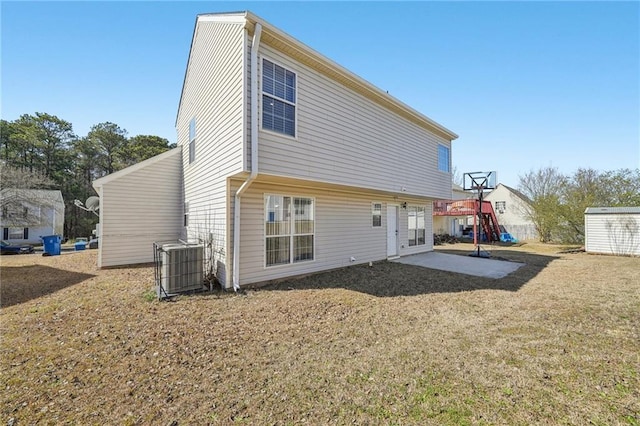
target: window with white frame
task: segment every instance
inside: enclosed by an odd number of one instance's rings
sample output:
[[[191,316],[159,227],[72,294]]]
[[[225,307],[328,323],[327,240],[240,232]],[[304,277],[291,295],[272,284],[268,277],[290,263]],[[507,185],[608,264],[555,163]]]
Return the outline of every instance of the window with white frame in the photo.
[[[188,227],[189,225],[189,202],[185,202],[184,205],[184,213],[183,226]]]
[[[295,123],[296,117],[296,74],[289,70],[266,59],[263,59],[262,76],[262,128],[295,137],[296,135]]]
[[[271,266],[301,262],[314,259],[314,237],[315,233],[314,204],[313,198],[303,197],[293,197],[278,195],[265,195],[265,242],[266,266]]]
[[[425,207],[421,206],[408,206],[408,246],[417,246],[426,244],[425,231]]]
[[[195,117],[190,120],[189,126],[189,165],[195,161],[196,151],[196,121]]]
[[[501,213],[505,211],[506,211],[506,201],[496,201],[495,204],[495,209]]]
[[[372,206],[372,226],[375,227],[381,227],[382,225],[382,204],[380,203],[373,203]]]
[[[13,227],[9,227],[8,230],[8,239],[13,240],[24,239],[25,232],[25,228]]]
[[[445,172],[450,172],[450,149],[446,146],[438,144],[438,170]]]

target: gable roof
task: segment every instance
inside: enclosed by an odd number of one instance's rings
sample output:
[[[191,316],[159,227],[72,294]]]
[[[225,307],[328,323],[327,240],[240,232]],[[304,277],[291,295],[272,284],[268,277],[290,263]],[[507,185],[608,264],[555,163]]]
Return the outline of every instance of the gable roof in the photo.
[[[450,141],[457,139],[458,135],[392,96],[301,42],[249,11],[243,12],[215,13],[201,14],[197,16],[181,93],[176,122],[176,126],[179,114],[186,83],[188,69],[197,33],[198,22],[230,22],[243,23],[249,32],[253,32],[256,23],[260,23],[262,27],[261,42],[271,46],[283,52],[301,63],[338,82],[374,102],[390,110],[408,120]]]
[[[28,193],[28,197],[31,198],[38,199],[38,201],[43,201],[64,203],[62,192],[58,190],[32,189],[16,188],[4,188],[0,190],[0,193],[7,194],[2,196],[5,197],[9,194],[14,193],[19,191],[24,193]]]
[[[531,201],[528,197],[518,190],[504,184],[500,183],[499,182],[498,186],[502,186],[520,198],[524,201],[528,203],[531,203]]]

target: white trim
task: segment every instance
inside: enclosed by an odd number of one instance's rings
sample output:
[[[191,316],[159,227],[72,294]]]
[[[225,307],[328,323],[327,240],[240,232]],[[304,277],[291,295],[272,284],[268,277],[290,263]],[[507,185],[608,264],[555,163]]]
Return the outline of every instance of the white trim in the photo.
[[[386,223],[384,228],[386,232],[385,238],[386,244],[385,243],[386,255],[387,259],[394,259],[400,257],[400,251],[401,247],[400,240],[400,204],[396,203],[386,203],[386,207],[387,212],[386,219]],[[395,210],[394,216],[395,214],[395,254],[389,256],[389,209],[392,208]]]
[[[242,24],[246,24],[246,12],[240,12],[235,14],[231,13],[217,14],[205,14],[197,16],[197,22],[210,22],[223,23]]]

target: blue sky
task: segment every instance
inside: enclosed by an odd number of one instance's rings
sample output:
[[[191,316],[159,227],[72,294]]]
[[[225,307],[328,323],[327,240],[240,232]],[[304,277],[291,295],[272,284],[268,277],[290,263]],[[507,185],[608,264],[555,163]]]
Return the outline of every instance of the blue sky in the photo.
[[[1,116],[10,121],[25,113],[47,112],[71,122],[77,135],[86,135],[92,125],[109,120],[128,130],[129,135],[155,134],[176,142],[174,123],[195,20],[197,13],[249,10],[460,135],[452,150],[453,162],[459,172],[496,170],[500,182],[517,187],[518,176],[531,169],[552,165],[568,175],[580,167],[608,170],[640,167],[640,2],[5,2],[1,3]]]

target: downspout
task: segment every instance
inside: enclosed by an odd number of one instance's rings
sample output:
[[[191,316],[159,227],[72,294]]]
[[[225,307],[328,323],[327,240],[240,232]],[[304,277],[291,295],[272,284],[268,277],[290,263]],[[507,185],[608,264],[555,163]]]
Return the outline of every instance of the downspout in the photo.
[[[260,23],[256,23],[252,41],[250,61],[251,70],[250,74],[251,82],[251,111],[251,170],[250,175],[235,193],[234,202],[234,221],[233,244],[233,287],[236,292],[240,289],[239,280],[240,229],[240,216],[241,196],[246,191],[258,174],[258,68],[258,51],[260,42],[262,27]]]

